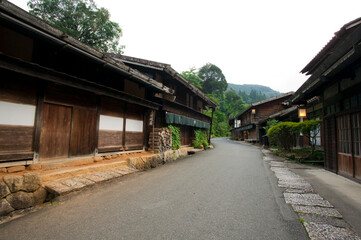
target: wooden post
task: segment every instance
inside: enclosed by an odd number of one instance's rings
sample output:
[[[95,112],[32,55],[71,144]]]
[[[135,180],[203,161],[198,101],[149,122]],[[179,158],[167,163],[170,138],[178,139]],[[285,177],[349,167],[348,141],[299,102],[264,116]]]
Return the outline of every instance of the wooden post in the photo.
[[[101,104],[101,97],[99,96],[97,96],[97,107],[96,124],[96,128],[95,141],[94,154],[92,155],[96,156],[98,153],[98,148],[99,142],[98,144],[99,136],[99,130],[100,132],[99,128],[100,120]]]
[[[155,135],[155,112],[153,109],[152,114],[153,112],[152,116],[153,114],[152,118],[153,116],[152,123],[152,136],[153,134],[152,141],[152,145],[153,153],[155,153],[154,138],[155,138],[154,133]]]
[[[42,124],[43,111],[44,101],[44,97],[45,91],[44,86],[40,86],[38,91],[37,102],[35,126],[34,141],[33,139],[34,149],[34,153],[33,162],[38,164],[39,160],[40,139]]]
[[[125,102],[124,105],[123,123],[123,137],[122,135],[123,139],[122,138],[123,142],[123,151],[126,151],[126,141],[125,143],[126,139],[126,121],[127,113],[126,115],[127,107],[127,102]]]
[[[212,132],[213,118],[214,113],[215,109],[216,108],[212,108],[212,112],[211,119],[210,128],[208,140],[208,143],[211,144],[211,136]]]

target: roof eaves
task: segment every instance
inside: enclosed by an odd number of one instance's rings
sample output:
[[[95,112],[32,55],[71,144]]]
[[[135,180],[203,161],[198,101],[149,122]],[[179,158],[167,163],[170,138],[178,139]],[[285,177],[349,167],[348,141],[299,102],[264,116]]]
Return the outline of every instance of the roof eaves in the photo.
[[[165,72],[175,79],[177,80],[189,89],[200,97],[206,102],[213,107],[217,107],[217,104],[200,90],[188,81],[180,74],[175,70],[172,68],[170,64],[167,64],[153,61],[139,58],[116,54],[109,54],[107,55],[111,56],[119,61],[132,64],[154,69]]]
[[[138,81],[142,82],[163,92],[172,93],[173,91],[152,79],[148,77],[136,72],[129,67],[122,63],[117,62],[113,59],[107,56],[103,53],[79,41],[59,30],[53,27],[42,20],[38,17],[34,16],[13,4],[5,0],[0,1],[0,11],[1,17],[21,25],[46,37],[63,45],[88,57],[96,60],[112,67],[119,71],[123,74],[134,78]]]
[[[192,84],[187,80],[180,74],[176,71],[169,65],[164,69],[164,70],[174,78],[180,82],[200,97],[211,106],[215,107],[219,104],[216,103],[205,94],[199,89]]]
[[[361,24],[361,17],[360,17],[348,23],[341,27],[339,31],[336,32],[332,38],[321,50],[300,72],[303,74],[309,75],[313,73],[314,69],[316,69],[318,65],[322,63],[331,53],[332,55],[332,50],[335,46],[338,41],[343,38],[346,33],[352,28]]]
[[[261,101],[254,103],[253,102],[253,106],[257,106],[263,104],[276,100],[289,96],[292,96],[294,93],[295,92],[291,91],[289,92],[275,96]]]

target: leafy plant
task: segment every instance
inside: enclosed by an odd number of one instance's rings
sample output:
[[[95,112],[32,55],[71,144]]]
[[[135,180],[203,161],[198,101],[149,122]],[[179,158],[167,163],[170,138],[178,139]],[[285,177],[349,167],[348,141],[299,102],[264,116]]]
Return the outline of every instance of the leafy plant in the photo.
[[[170,129],[172,136],[172,149],[175,150],[179,149],[181,144],[180,139],[180,131],[179,127],[176,127],[172,125],[169,125],[168,128]]]
[[[267,126],[266,126],[262,128],[266,130],[267,133],[269,129],[276,125],[280,123],[278,120],[272,119],[274,120],[271,120],[267,121]]]
[[[269,136],[269,140],[271,145],[276,145],[288,151],[290,150],[293,144],[294,137],[295,131],[298,127],[298,123],[292,122],[282,122],[272,127],[268,130],[267,135]]]
[[[206,131],[199,129],[194,131],[195,137],[194,141],[193,142],[193,146],[196,148],[207,147],[208,145],[208,135]]]
[[[313,155],[315,149],[316,141],[316,137],[320,130],[320,126],[321,120],[308,120],[310,121],[298,122],[284,122],[277,124],[272,127],[268,129],[267,134],[269,136],[270,144],[272,145],[276,145],[284,149],[289,151],[292,146],[294,138],[301,133],[305,135],[309,140],[311,148],[311,155]]]
[[[311,148],[311,155],[313,155],[315,149],[316,143],[316,138],[320,131],[320,125],[322,121],[323,120],[310,120],[308,121],[307,121],[300,123],[300,132],[306,136],[309,140],[309,141]]]

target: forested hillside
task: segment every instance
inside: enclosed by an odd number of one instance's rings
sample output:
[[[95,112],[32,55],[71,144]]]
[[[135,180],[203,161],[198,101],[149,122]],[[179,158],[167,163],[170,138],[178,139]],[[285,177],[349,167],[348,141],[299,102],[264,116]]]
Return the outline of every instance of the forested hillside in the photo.
[[[243,101],[245,101],[245,103],[249,104],[267,99],[271,97],[279,95],[281,93],[270,88],[266,86],[259,85],[253,84],[243,84],[241,85],[229,83],[227,89],[233,89],[238,95],[242,97]]]

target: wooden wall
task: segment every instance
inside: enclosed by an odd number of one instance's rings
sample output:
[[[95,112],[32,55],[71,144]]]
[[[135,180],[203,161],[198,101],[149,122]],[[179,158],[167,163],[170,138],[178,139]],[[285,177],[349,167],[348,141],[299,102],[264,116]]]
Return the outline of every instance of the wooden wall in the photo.
[[[94,154],[96,143],[97,108],[95,95],[74,89],[50,85],[45,88],[43,109],[40,139],[39,153],[40,159],[78,156]]]
[[[269,103],[262,104],[256,107],[257,110],[256,111],[257,118],[263,118],[275,113],[279,111],[284,110],[284,108],[282,105],[282,101],[283,103],[285,99],[283,98],[278,100],[277,100],[269,102]]]
[[[32,82],[19,79],[12,79],[12,81],[0,81],[0,162],[27,159],[31,160],[38,152],[40,161],[58,158],[93,155],[98,152],[108,152],[143,149],[144,143],[144,108],[134,104],[129,104],[113,99],[70,88],[42,83],[36,84]],[[36,144],[36,125],[40,131],[38,141]],[[40,117],[36,120],[37,112],[40,111]],[[33,147],[38,145],[38,151]]]
[[[6,72],[1,74],[3,78],[0,83],[0,162],[21,159],[32,159],[34,151],[33,141],[35,126],[35,118],[37,97],[36,84],[29,84],[25,81],[20,79],[15,76],[11,76],[11,81],[7,81],[3,80],[9,78]]]
[[[194,138],[194,132],[195,128],[188,126],[177,126],[180,127],[180,135],[181,145],[192,145]]]
[[[123,102],[113,99],[102,96],[100,106],[99,132],[98,141],[98,151],[101,152],[119,151],[123,150],[123,139],[124,117],[124,111],[125,105]]]

